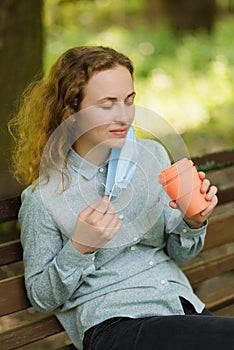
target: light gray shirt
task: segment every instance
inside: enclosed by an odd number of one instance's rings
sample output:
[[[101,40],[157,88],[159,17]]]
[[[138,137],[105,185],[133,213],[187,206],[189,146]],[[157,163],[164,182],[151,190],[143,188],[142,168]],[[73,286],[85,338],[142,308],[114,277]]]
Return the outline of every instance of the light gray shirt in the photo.
[[[184,314],[179,298],[180,295],[190,301],[199,313],[205,306],[193,292],[190,284],[178,265],[187,261],[198,254],[203,247],[207,224],[198,229],[191,229],[184,221],[180,211],[169,207],[169,198],[157,181],[159,172],[170,164],[166,151],[159,143],[148,140],[137,140],[138,158],[136,171],[128,187],[118,197],[111,200],[122,222],[122,227],[114,239],[105,246],[90,254],[83,255],[76,250],[70,240],[74,230],[78,214],[91,203],[96,201],[104,195],[108,161],[100,167],[90,163],[82,158],[72,149],[68,156],[68,170],[71,180],[70,186],[62,193],[58,174],[52,172],[49,184],[37,186],[34,191],[29,187],[22,193],[22,204],[19,215],[25,267],[25,281],[29,299],[34,307],[41,312],[54,312],[64,327],[75,346],[81,349],[84,332],[89,328],[111,317],[122,316],[134,318],[148,316]]]

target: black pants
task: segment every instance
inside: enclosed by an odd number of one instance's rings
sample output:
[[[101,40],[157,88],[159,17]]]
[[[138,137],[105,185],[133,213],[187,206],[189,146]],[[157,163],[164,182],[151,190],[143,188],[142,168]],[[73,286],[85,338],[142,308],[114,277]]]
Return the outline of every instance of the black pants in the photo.
[[[97,325],[86,331],[83,344],[85,350],[189,350],[234,350],[234,318],[228,317],[219,317],[213,316],[210,312],[205,309],[201,314],[197,314],[192,305],[183,299],[182,304],[186,314],[184,315],[147,317],[135,319],[124,317],[117,317],[109,319]]]

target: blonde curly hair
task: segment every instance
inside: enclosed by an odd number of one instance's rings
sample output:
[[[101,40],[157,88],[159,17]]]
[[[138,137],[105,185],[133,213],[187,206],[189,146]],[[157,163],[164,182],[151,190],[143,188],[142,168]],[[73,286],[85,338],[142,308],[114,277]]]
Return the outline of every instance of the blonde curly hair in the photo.
[[[28,186],[38,179],[43,151],[51,135],[60,124],[70,116],[79,111],[81,103],[84,97],[84,88],[87,83],[94,73],[113,68],[117,65],[121,65],[127,68],[132,76],[133,74],[133,66],[129,58],[111,48],[99,46],[81,46],[69,49],[61,55],[52,67],[47,76],[40,80],[32,83],[28,86],[22,96],[22,100],[18,114],[9,122],[9,130],[15,141],[15,145],[12,153],[13,173],[18,182]],[[60,145],[59,158],[66,165],[66,154],[62,151],[65,140],[60,140]],[[50,152],[48,152],[47,158],[47,163],[55,165]]]

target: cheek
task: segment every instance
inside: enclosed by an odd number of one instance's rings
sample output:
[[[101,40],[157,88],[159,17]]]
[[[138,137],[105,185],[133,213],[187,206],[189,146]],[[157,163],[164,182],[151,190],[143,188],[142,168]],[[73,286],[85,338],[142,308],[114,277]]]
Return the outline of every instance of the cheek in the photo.
[[[78,116],[77,119],[77,124],[79,128],[82,133],[91,132],[97,128],[101,131],[104,130],[107,124],[110,124],[112,119],[110,113],[102,112],[97,108],[88,108],[88,109],[80,111]]]
[[[103,125],[105,126],[101,125],[103,126],[98,126],[94,128],[88,132],[89,137],[96,141],[98,140],[100,143],[100,141],[104,141],[106,138],[106,137],[108,134],[107,126]]]
[[[135,117],[135,105],[134,104],[128,108],[130,109],[129,114],[130,123],[132,123]]]

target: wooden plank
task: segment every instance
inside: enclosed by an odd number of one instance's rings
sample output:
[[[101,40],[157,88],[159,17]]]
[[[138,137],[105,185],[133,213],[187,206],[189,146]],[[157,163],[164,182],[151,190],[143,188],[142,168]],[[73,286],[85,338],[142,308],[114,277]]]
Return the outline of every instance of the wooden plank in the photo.
[[[22,276],[17,276],[19,277],[9,278],[10,279],[0,281],[0,316],[2,316],[15,312],[25,309],[31,306],[31,305],[27,297],[24,282],[24,277]]]
[[[214,277],[227,271],[229,271],[234,270],[234,254],[230,254],[225,256],[214,258],[209,261],[205,261],[192,265],[185,266],[184,265],[183,270],[190,281],[192,285],[198,284],[199,283],[207,279]]]
[[[234,257],[234,242],[230,243],[228,243],[221,246],[206,250],[202,250],[199,254],[181,266],[181,267],[185,272],[186,268],[188,270],[192,268],[196,268],[197,266],[201,266],[206,264],[212,261],[218,260],[228,255],[233,255]]]
[[[212,311],[214,311],[222,308],[228,305],[232,305],[234,302],[234,285],[230,285],[232,286],[226,286],[223,288],[214,291],[205,296],[202,297],[203,302],[205,303],[207,308]]]
[[[77,348],[72,344],[68,344],[70,345],[67,345],[57,349],[55,350],[77,350]]]
[[[203,249],[205,250],[220,246],[226,243],[230,243],[233,242],[233,238],[234,234],[233,235],[234,222],[234,218],[233,216],[225,219],[220,218],[220,219],[214,222],[210,222],[207,229],[207,235],[205,241],[204,247]]]
[[[21,200],[20,196],[12,198],[3,200],[0,201],[0,223],[10,221],[16,219],[17,219],[19,209],[21,204]]]
[[[197,256],[185,264],[181,266],[182,269],[189,279],[194,286],[202,281],[203,281],[224,273],[227,271],[231,271],[234,270],[234,242],[232,242],[215,248],[203,251]]]
[[[0,245],[0,266],[6,265],[12,263],[18,262],[18,261],[22,260],[23,256],[23,252],[20,240],[15,241],[9,242]]]
[[[217,310],[214,310],[214,315],[219,316],[234,317],[234,303],[230,304],[232,305],[229,305]]]
[[[220,204],[225,203],[232,201],[234,201],[234,166],[232,166],[227,168],[219,170],[211,171],[210,170],[207,174],[207,178],[211,181],[212,184],[217,186],[218,188],[218,196],[219,202]]]
[[[213,214],[209,219],[209,221],[206,238],[203,250],[209,249],[215,247],[220,246],[224,244],[234,242],[234,236],[233,232],[234,222],[234,201],[232,202],[221,205],[218,205],[215,209]]]
[[[223,190],[234,187],[233,186],[234,180],[234,166],[229,167],[224,169],[215,170],[207,172],[207,176],[211,181],[213,183],[217,186],[218,186],[219,190]]]
[[[0,334],[0,342],[2,350],[9,350],[16,349],[20,347],[37,341],[58,333],[65,331],[55,316],[49,316],[45,317],[38,321],[31,323],[22,325],[18,327],[9,330]]]
[[[194,290],[197,295],[204,301],[208,309],[211,309],[213,313],[213,311],[220,310],[226,308],[226,316],[231,316],[231,308],[230,310],[231,305],[234,305],[234,294],[233,296],[234,290],[234,271],[230,271],[222,274],[213,278],[206,280],[194,286]]]
[[[200,168],[198,169],[207,170],[221,168],[228,166],[230,166],[234,164],[234,151],[233,149],[231,150],[226,150],[221,152],[217,152],[204,155],[200,157],[193,157],[192,161],[193,160],[195,164]]]
[[[226,203],[232,201],[234,201],[234,183],[233,186],[229,188],[225,189],[221,189],[219,190],[217,195],[219,203],[221,204]]]

